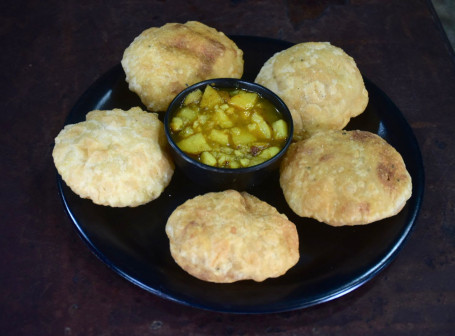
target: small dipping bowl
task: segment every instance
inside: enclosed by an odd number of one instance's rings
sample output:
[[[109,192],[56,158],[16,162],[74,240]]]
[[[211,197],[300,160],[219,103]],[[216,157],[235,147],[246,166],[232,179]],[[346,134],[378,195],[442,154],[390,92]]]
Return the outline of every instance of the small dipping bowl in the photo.
[[[179,170],[195,183],[202,186],[207,190],[216,191],[229,189],[244,190],[257,185],[264,181],[271,173],[279,168],[280,161],[287,150],[292,141],[293,131],[293,123],[291,113],[283,101],[274,93],[268,89],[258,84],[238,79],[230,78],[218,78],[200,82],[188,87],[176,96],[167,109],[164,120],[165,133],[171,149],[171,154],[176,165]],[[217,88],[224,89],[242,89],[248,91],[257,93],[262,97],[272,103],[287,124],[288,128],[288,137],[282,149],[275,155],[266,161],[254,166],[237,168],[220,168],[204,164],[198,161],[187,154],[178,147],[171,135],[170,123],[177,110],[181,107],[188,94],[198,89],[203,91],[207,85]]]

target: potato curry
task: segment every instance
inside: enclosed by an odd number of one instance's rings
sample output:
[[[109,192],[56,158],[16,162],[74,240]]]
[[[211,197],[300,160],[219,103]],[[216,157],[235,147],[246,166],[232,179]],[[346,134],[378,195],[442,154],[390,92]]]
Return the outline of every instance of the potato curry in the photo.
[[[231,89],[217,88],[207,85],[203,92],[199,89],[193,91],[186,97],[181,106],[171,118],[170,126],[172,137],[179,148],[190,156],[207,165],[224,168],[242,168],[257,165],[275,156],[283,147],[289,135],[288,125],[276,108],[267,100],[256,93],[241,89]]]

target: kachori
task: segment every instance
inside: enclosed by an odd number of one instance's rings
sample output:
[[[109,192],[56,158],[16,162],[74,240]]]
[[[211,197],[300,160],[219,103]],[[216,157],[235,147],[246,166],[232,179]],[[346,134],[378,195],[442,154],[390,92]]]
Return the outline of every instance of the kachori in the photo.
[[[177,23],[168,23],[161,27],[152,27],[143,32],[125,49],[121,63],[126,75],[126,80],[129,85],[129,89],[137,94],[145,106],[152,111],[165,111],[174,97],[185,88],[195,83],[208,79],[221,77],[240,78],[243,73],[243,53],[232,40],[223,33],[196,21],[190,21],[183,24]]]
[[[228,283],[241,280],[251,279],[259,282],[268,278],[281,276],[299,261],[299,241],[296,227],[284,214],[280,214],[274,207],[245,192],[239,192],[232,189],[220,192],[214,192],[201,195],[187,201],[176,208],[169,218],[166,225],[166,233],[169,238],[171,255],[179,266],[193,276],[206,281],[221,283]]]
[[[364,85],[363,79],[354,60],[340,48],[332,45],[328,42],[307,42],[298,44],[275,54],[265,62],[257,76],[255,81],[273,91],[282,98],[292,113],[294,124],[294,140],[300,140],[308,137],[320,130],[343,129],[352,117],[359,115],[364,111],[368,103],[368,93]]]
[[[59,133],[55,140],[55,145],[52,153],[55,165],[62,178],[71,189],[82,198],[88,198],[97,204],[115,207],[132,207],[144,204],[158,197],[171,180],[174,170],[174,165],[169,156],[166,148],[167,144],[164,132],[164,126],[155,113],[150,113],[136,107],[126,111],[119,109],[101,111],[97,110],[88,113],[85,121],[68,125]]]
[[[412,182],[401,155],[383,139],[377,135],[366,131],[343,131],[333,130],[318,133],[307,139],[292,144],[281,163],[280,176],[280,184],[287,202],[292,210],[301,217],[310,217],[333,226],[366,224],[395,215],[401,211],[412,192]]]

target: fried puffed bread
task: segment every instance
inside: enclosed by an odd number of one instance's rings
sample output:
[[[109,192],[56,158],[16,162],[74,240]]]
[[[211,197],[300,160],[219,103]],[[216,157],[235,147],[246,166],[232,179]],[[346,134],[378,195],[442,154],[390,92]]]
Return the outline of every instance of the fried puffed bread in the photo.
[[[97,204],[115,207],[137,206],[148,202],[158,197],[169,183],[174,171],[174,166],[166,151],[166,142],[163,123],[158,119],[156,114],[143,111],[136,107],[126,111],[118,109],[102,111],[96,110],[88,113],[85,121],[65,126],[56,138],[53,153],[54,163],[61,177],[72,190],[81,197],[90,199]]]
[[[280,171],[280,184],[287,202],[292,210],[301,217],[310,217],[333,226],[366,224],[395,215],[401,211],[412,192],[412,182],[401,155],[383,139],[377,135],[366,131],[327,131],[318,133],[308,139],[292,143],[281,164]]]
[[[350,119],[362,113],[368,104],[368,94],[361,75],[354,60],[341,49],[326,42],[308,42],[298,44],[276,54],[267,60],[256,77],[255,81],[273,91],[282,98],[290,110],[294,121],[294,139],[299,140],[307,138],[319,130],[342,129],[346,126]]]
[[[233,190],[226,191],[209,193],[193,198],[176,208],[169,218],[166,225],[166,232],[170,241],[170,249],[172,256],[179,266],[190,274],[202,280],[220,283],[229,283],[240,280],[251,279],[259,282],[268,278],[281,276],[299,261],[299,240],[295,225],[287,219],[285,215],[281,214],[272,206],[245,192],[240,193]]]
[[[121,63],[126,75],[126,80],[129,84],[129,89],[137,94],[148,109],[152,111],[165,111],[170,103],[176,95],[188,86],[207,79],[222,77],[240,78],[243,73],[243,53],[232,40],[222,33],[197,21],[190,21],[184,24],[176,23],[168,23],[161,27],[153,27],[144,31],[138,36],[134,40],[125,51]]]

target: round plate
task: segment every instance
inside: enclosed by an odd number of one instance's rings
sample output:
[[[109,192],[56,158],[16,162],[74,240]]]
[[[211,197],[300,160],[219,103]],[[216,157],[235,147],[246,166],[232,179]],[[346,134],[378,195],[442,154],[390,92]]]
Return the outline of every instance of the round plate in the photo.
[[[424,182],[423,164],[417,142],[410,127],[398,109],[381,90],[369,81],[365,80],[370,99],[366,111],[358,117],[352,120],[346,129],[360,129],[376,133],[384,138],[402,154],[413,181],[413,194],[402,211],[396,216],[365,226],[343,227],[335,228],[311,219],[301,218],[295,215],[286,203],[279,185],[277,173],[264,184],[247,191],[274,206],[296,224],[300,239],[300,261],[283,276],[259,283],[252,281],[241,281],[229,284],[218,284],[201,281],[189,275],[176,264],[170,255],[169,242],[165,233],[165,224],[172,211],[186,200],[206,192],[200,186],[192,184],[182,173],[176,170],[171,183],[159,198],[145,205],[134,208],[112,208],[97,205],[74,194],[58,176],[58,185],[65,208],[81,237],[98,257],[116,272],[140,287],[161,297],[198,308],[233,313],[263,313],[293,310],[318,304],[348,293],[372,278],[394,259],[413,226],[421,204]],[[85,92],[73,108],[67,120],[67,124],[83,121],[87,112],[94,109],[128,108],[135,106],[143,106],[137,96],[128,90],[120,63],[104,75]],[[244,52],[245,66],[244,79],[253,80],[265,61],[276,52],[291,47],[292,43],[273,39],[243,36],[231,37]]]

